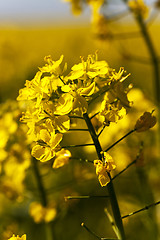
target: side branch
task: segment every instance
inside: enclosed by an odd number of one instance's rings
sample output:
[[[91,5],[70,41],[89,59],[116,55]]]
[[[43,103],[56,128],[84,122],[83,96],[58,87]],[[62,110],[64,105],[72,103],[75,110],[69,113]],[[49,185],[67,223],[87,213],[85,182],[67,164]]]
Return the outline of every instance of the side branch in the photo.
[[[114,143],[105,150],[106,153],[108,151],[121,141],[132,133],[136,131],[136,129],[134,129],[130,131],[121,138]]]
[[[151,207],[155,206],[159,204],[160,204],[160,201],[158,201],[158,202],[150,204],[150,205],[145,206],[145,207],[131,213],[126,215],[122,216],[122,219],[129,217],[133,215],[142,211],[147,210]]]

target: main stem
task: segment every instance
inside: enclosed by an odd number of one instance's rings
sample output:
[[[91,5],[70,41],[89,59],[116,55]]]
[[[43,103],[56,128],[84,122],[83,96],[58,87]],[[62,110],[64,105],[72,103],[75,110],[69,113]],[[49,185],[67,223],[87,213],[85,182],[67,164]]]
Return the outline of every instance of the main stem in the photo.
[[[41,176],[39,171],[38,164],[37,160],[33,157],[32,158],[33,162],[33,166],[34,172],[37,182],[39,192],[41,196],[41,201],[43,206],[46,207],[47,205],[47,199],[45,190],[42,180]]]
[[[152,60],[153,65],[154,75],[155,82],[154,86],[156,98],[156,100],[159,108],[160,106],[160,79],[159,68],[159,64],[155,49],[149,33],[147,28],[141,16],[141,15],[137,16],[136,18],[139,25],[145,41]]]
[[[125,234],[122,221],[119,207],[117,199],[114,188],[112,181],[112,179],[107,186],[110,198],[110,201],[114,217],[115,221],[119,234],[119,236],[121,240],[125,240]],[[97,154],[99,159],[102,160],[102,148],[98,139],[98,137],[91,122],[90,118],[89,118],[87,113],[86,112],[83,116],[85,120],[89,130],[91,136],[95,146]],[[111,180],[111,177],[109,173],[108,173],[109,176]]]
[[[37,182],[39,192],[41,196],[41,202],[44,207],[46,207],[48,203],[46,192],[43,184],[42,178],[40,174],[40,172],[38,166],[38,161],[33,157],[32,156],[32,161],[34,172]],[[46,240],[52,240],[54,239],[52,227],[50,223],[49,224],[45,224],[45,230],[46,236]]]

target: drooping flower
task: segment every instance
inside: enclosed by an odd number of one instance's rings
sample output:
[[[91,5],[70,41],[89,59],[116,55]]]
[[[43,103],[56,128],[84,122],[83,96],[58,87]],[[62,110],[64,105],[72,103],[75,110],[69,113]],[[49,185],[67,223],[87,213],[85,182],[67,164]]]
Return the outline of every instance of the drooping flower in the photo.
[[[141,116],[140,117],[137,121],[135,125],[135,130],[138,132],[142,132],[147,130],[153,127],[156,123],[156,117],[152,115],[154,114],[149,112],[143,112],[145,113]]]
[[[94,164],[96,168],[96,174],[98,175],[98,179],[102,187],[107,185],[110,181],[110,176],[109,178],[108,172],[110,172],[110,171],[115,169],[116,167],[116,166],[112,158],[108,153],[104,152],[103,155],[104,161],[100,160],[94,160]]]

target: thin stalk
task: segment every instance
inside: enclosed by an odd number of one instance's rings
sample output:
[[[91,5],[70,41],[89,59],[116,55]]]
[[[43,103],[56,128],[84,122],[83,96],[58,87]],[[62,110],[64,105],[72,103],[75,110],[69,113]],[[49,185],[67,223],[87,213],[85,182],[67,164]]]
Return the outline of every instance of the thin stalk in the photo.
[[[70,200],[74,200],[85,199],[98,198],[106,198],[110,197],[106,195],[106,196],[101,195],[103,196],[99,195],[101,196],[96,195],[92,196],[94,195],[89,196],[87,195],[85,196],[67,196],[65,197],[65,201]]]
[[[91,143],[89,144],[84,144],[76,145],[72,145],[62,146],[62,148],[68,148],[81,147],[89,146],[93,146],[95,145]]]
[[[85,228],[88,232],[96,238],[100,240],[101,240],[101,237],[98,236],[92,231],[83,223],[81,223],[81,226]]]
[[[119,239],[120,238],[119,234],[119,230],[118,232],[117,227],[112,216],[107,209],[108,208],[104,209],[104,211],[110,222],[113,230],[118,238]]]
[[[129,164],[121,171],[112,178],[112,180],[113,180],[123,173],[124,172],[131,166],[136,163],[136,160],[134,160]]]
[[[105,124],[99,133],[98,132],[98,137],[100,137],[100,136],[104,130],[106,126]]]
[[[82,158],[70,157],[71,160],[76,160],[83,161],[88,163],[88,162],[93,164],[95,162],[93,160],[83,159]]]
[[[158,201],[158,202],[150,204],[150,205],[145,206],[145,207],[131,213],[124,216],[122,216],[122,219],[132,216],[142,211],[147,210],[151,207],[155,206],[159,204],[160,204],[160,201]]]
[[[88,129],[69,129],[69,131],[88,131]]]
[[[117,199],[114,188],[112,181],[112,179],[107,186],[110,198],[110,201],[114,217],[116,225],[120,234],[121,240],[126,240],[122,221],[119,207]],[[98,139],[98,137],[96,133],[89,117],[87,113],[86,112],[83,116],[85,120],[89,130],[91,136],[95,146],[97,154],[99,159],[102,160],[102,152],[103,152],[102,148]],[[108,174],[108,175],[111,180],[111,177],[109,173]]]
[[[106,238],[100,237],[90,229],[83,223],[81,223],[81,226],[85,228],[91,235],[100,240],[121,240],[119,239],[115,238],[117,239],[113,238]]]
[[[109,85],[105,86],[102,88],[91,97],[93,98],[89,101],[88,102],[89,105],[96,99],[109,90],[109,86],[107,86]]]
[[[80,119],[84,120],[83,117],[78,116],[74,115],[68,115],[70,119],[71,118],[76,119]]]
[[[92,119],[93,118],[101,112],[98,112],[96,113],[92,116],[89,118]]]
[[[106,153],[108,151],[121,141],[132,133],[136,131],[136,129],[134,129],[130,131],[121,138],[114,143],[105,150]]]

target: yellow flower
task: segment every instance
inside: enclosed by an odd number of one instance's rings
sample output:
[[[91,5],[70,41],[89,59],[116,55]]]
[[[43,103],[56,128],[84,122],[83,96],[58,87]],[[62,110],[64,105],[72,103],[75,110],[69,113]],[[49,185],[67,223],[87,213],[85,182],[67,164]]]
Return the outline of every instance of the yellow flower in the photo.
[[[13,233],[13,236],[7,240],[26,240],[26,234],[22,235],[22,237],[19,237],[19,235],[15,236]]]
[[[40,223],[44,221],[45,222],[49,222],[53,220],[56,216],[57,211],[56,210],[54,207],[48,206],[45,207],[40,204],[41,203],[36,202],[32,202],[30,205],[29,209],[29,213],[33,218],[36,223]]]
[[[85,98],[86,97],[83,97],[77,94],[77,93],[73,93],[75,94],[73,107],[73,112],[78,115],[81,116],[86,112],[87,112],[88,106],[88,104]]]
[[[38,71],[35,76],[33,80],[29,81],[27,80],[25,84],[26,87],[22,89],[20,89],[19,94],[19,95],[17,98],[18,101],[32,100],[36,101],[36,107],[38,107],[42,100],[43,99],[48,99],[51,94],[50,82],[51,80],[50,78],[46,78],[46,77],[41,79],[42,73],[43,72]]]
[[[71,80],[80,79],[86,80],[87,79],[92,79],[98,76],[100,76],[104,75],[108,73],[109,69],[108,65],[106,61],[98,61],[97,58],[97,54],[93,55],[89,55],[86,62],[85,62],[83,58],[81,58],[81,60],[82,62],[73,66],[72,69],[71,73],[66,77]]]
[[[107,124],[111,122],[116,122],[121,119],[126,115],[126,110],[130,107],[131,103],[129,102],[128,97],[127,95],[130,89],[129,87],[125,89],[124,90],[123,81],[129,76],[127,75],[126,77],[122,77],[124,70],[120,69],[121,70],[117,73],[112,73],[111,81],[109,89],[105,94],[104,99],[102,102],[100,112],[100,116],[103,116],[104,118],[105,123]]]
[[[55,111],[54,112],[55,115],[65,115],[67,114],[72,110],[73,106],[73,96],[71,94],[67,93],[63,94],[61,94],[63,95],[59,98],[57,103],[55,107],[56,107]]]
[[[102,187],[107,185],[110,181],[110,179],[106,170],[105,166],[101,160],[96,160],[95,159],[94,164],[96,168],[96,173],[98,176],[99,181]]]
[[[71,102],[73,98],[71,99],[65,95],[66,96],[65,98],[61,98],[59,102],[58,100],[57,107],[53,102],[49,101],[43,104],[43,108],[45,113],[41,122],[43,121],[44,128],[49,129],[51,133],[53,131],[53,129],[57,130],[62,133],[63,133],[69,130],[70,126],[70,120],[68,116],[66,114],[70,111],[73,106],[73,103]],[[56,115],[55,112],[58,114],[59,112],[59,116]],[[64,115],[62,115],[62,111],[63,111]],[[47,118],[45,121],[44,119],[47,117]]]
[[[91,96],[95,91],[96,86],[95,88],[95,82],[91,83],[89,86],[80,88],[76,91],[81,95],[88,96]]]
[[[149,9],[147,5],[145,4],[143,0],[133,0],[129,1],[129,6],[133,12],[137,15],[139,15],[143,17],[143,18],[147,18],[149,13]]]
[[[147,112],[143,112],[145,113],[141,116],[140,117],[137,121],[135,125],[135,129],[138,133],[139,132],[145,131],[153,127],[156,123],[156,117],[151,114],[153,113]]]
[[[103,152],[103,156],[105,164],[106,169],[109,173],[112,169],[113,171],[116,167],[116,163],[115,165],[113,158],[106,152]]]
[[[54,131],[50,133],[45,129],[41,129],[39,135],[39,140],[38,140],[36,145],[32,148],[32,153],[31,151],[32,156],[36,158],[36,159],[41,161],[42,162],[48,161],[54,157],[55,155],[56,148],[57,148],[59,144],[62,139],[62,134],[59,133],[57,134],[56,135]]]
[[[100,160],[94,160],[94,164],[96,168],[96,173],[98,176],[99,181],[102,187],[107,185],[110,181],[110,179],[108,173],[109,172],[112,170],[113,170],[117,167],[116,166],[112,158],[108,153],[104,152],[103,154],[104,162]]]
[[[63,69],[62,71],[60,64],[61,66],[63,59],[64,56],[62,54],[59,60],[55,61],[53,61],[50,55],[48,56],[47,56],[43,59],[48,63],[43,67],[39,68],[42,73],[44,73],[48,72],[54,75],[55,76],[59,77],[66,69],[67,65],[66,67],[66,63]]]
[[[110,91],[106,93],[105,98],[106,99],[111,103],[116,100],[120,103],[118,104],[125,107],[130,107],[130,103],[127,96],[128,90],[129,89],[125,90],[122,82],[117,82],[117,83],[112,86],[114,87],[111,87]]]
[[[106,100],[103,100],[102,104],[101,105],[100,115],[104,117],[104,121],[106,124],[110,122],[116,122],[121,119],[123,118],[126,113],[126,112],[125,108],[121,108],[119,111],[118,107],[113,104],[108,103]]]
[[[68,163],[69,159],[71,156],[71,155],[70,151],[69,151],[65,149],[61,149],[60,151],[56,153],[56,157],[55,159],[52,167],[55,168],[59,168],[63,166]]]

